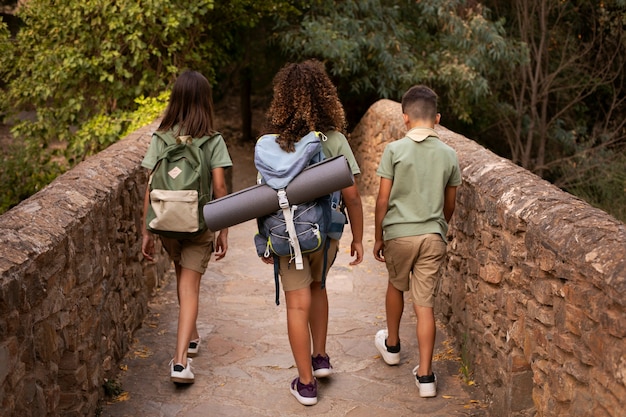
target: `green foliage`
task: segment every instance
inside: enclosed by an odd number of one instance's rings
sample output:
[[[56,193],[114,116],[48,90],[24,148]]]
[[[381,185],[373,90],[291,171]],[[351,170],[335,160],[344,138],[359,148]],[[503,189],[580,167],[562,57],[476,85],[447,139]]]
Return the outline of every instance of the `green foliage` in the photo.
[[[3,20],[0,15],[0,80],[2,80],[3,71],[2,68],[6,68],[5,62],[7,58],[13,55],[13,45],[10,38],[10,35],[7,24]]]
[[[490,73],[493,61],[519,61],[523,59],[517,46],[504,38],[503,22],[493,22],[488,19],[488,11],[479,7],[471,8],[464,1],[428,0],[417,2],[367,0],[342,2],[322,1],[313,3],[299,23],[279,22],[286,29],[275,35],[276,41],[287,54],[297,60],[314,57],[327,62],[331,74],[337,79],[342,99],[356,95],[366,110],[373,101],[381,97],[398,99],[409,86],[420,83],[429,84],[440,94],[451,115],[466,121],[471,121],[474,102],[490,93],[486,76]],[[363,97],[373,98],[363,103]]]
[[[1,103],[4,110],[13,113],[24,110],[37,110],[36,122],[22,121],[14,127],[19,135],[47,144],[53,141],[70,141],[74,129],[97,114],[107,114],[119,109],[133,108],[135,97],[148,96],[164,89],[177,74],[180,68],[192,67],[205,73],[209,78],[213,76],[212,62],[219,59],[220,50],[205,36],[211,25],[206,23],[206,17],[214,6],[212,0],[182,0],[175,3],[165,0],[112,2],[104,0],[72,0],[60,5],[52,0],[31,0],[19,9],[18,15],[25,23],[17,35],[14,57],[2,60],[8,87]]]
[[[5,158],[2,175],[2,211],[35,192],[57,175],[89,155],[98,152],[134,128],[154,120],[165,106],[166,94],[155,98],[160,91],[164,91],[182,70],[189,68],[200,71],[211,81],[215,81],[215,68],[225,67],[240,54],[236,35],[242,30],[249,30],[270,15],[292,13],[296,11],[287,0],[276,2],[193,0],[125,0],[114,2],[103,0],[70,0],[61,4],[53,0],[28,0],[17,10],[22,24],[14,39],[0,21],[0,81],[6,81],[0,100],[0,115],[14,123],[13,134],[21,140]],[[18,117],[23,110],[35,114],[34,119],[22,119]],[[18,177],[11,172],[27,173]]]
[[[135,100],[139,106],[137,110],[124,112],[120,111],[111,116],[99,115],[89,121],[76,133],[75,138],[65,152],[57,152],[53,149],[42,149],[31,142],[20,140],[20,136],[16,136],[17,140],[4,155],[0,167],[0,214],[6,211],[43,188],[57,176],[65,172],[68,168],[88,155],[96,153],[140,127],[152,122],[160,116],[167,104],[169,97],[169,92],[163,92],[156,98],[139,98]]]
[[[110,115],[100,114],[83,124],[74,136],[65,153],[65,157],[72,165],[88,156],[99,152],[126,135],[141,127],[151,123],[160,116],[167,106],[170,94],[168,90],[155,98],[140,97],[134,100],[139,107],[133,111],[116,111]]]
[[[103,385],[104,392],[106,396],[110,398],[114,398],[118,396],[124,392],[123,388],[120,382],[116,380],[110,380],[105,378]]]
[[[53,159],[49,153],[33,147],[18,137],[16,141],[9,146],[8,152],[2,155],[2,162],[0,166],[0,214],[1,214],[42,189],[64,170],[58,160]]]

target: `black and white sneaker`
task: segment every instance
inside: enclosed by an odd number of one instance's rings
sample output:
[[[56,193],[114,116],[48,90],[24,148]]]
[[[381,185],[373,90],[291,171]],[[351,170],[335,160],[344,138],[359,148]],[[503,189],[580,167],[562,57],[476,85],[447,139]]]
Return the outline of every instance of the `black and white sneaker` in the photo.
[[[412,372],[415,377],[416,385],[419,389],[420,397],[426,398],[427,397],[436,397],[436,391],[437,381],[434,372],[430,375],[422,376],[417,376],[419,365],[414,368]]]
[[[201,340],[199,337],[198,339],[192,340],[189,343],[187,354],[188,357],[192,357],[192,358],[197,356],[199,351],[199,348]]]
[[[191,366],[192,359],[188,358],[186,367],[179,363],[175,364],[173,358],[169,363],[171,370],[171,375],[170,380],[175,383],[184,384],[190,384],[194,383],[195,378]]]

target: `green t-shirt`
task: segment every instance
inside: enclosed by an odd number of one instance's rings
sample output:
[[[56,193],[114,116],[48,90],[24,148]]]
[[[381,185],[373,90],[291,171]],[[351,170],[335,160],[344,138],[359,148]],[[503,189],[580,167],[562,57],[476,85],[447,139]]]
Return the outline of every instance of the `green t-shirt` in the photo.
[[[226,168],[232,166],[232,162],[226,145],[223,137],[219,133],[218,136],[213,138],[204,144],[202,148],[205,152],[207,160],[211,169],[220,168]],[[161,152],[165,149],[166,145],[164,141],[155,135],[153,135],[149,147],[143,160],[142,161],[141,166],[151,170],[153,169]]]
[[[443,213],[444,199],[444,191],[447,186],[457,186],[461,184],[461,176],[456,151],[441,141],[433,129],[427,136],[416,139],[410,137],[413,132],[409,131],[406,137],[390,143],[385,147],[377,173],[381,177],[393,180],[387,212],[382,222],[384,241],[400,237],[439,233],[445,242],[448,226]]]
[[[347,160],[353,175],[357,175],[361,172],[346,137],[340,132],[334,130],[324,133],[327,139],[322,141],[322,149],[326,159],[341,155],[345,156]]]

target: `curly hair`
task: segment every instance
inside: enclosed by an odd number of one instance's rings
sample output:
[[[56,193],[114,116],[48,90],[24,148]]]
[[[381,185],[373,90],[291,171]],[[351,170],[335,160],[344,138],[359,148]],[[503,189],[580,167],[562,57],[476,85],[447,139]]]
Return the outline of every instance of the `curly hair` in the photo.
[[[321,131],[336,130],[344,132],[346,125],[344,109],[338,97],[336,88],[328,76],[322,63],[316,60],[307,60],[301,63],[290,63],[281,68],[274,78],[273,83],[273,98],[266,115],[268,133],[275,133],[279,134],[277,142],[281,148],[287,152],[295,151],[294,143],[311,131]]]

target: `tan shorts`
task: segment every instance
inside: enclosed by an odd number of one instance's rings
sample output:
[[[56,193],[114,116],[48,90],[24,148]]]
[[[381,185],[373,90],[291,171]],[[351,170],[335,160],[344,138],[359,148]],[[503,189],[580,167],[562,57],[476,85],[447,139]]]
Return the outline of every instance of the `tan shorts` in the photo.
[[[192,270],[204,274],[211,256],[214,250],[214,233],[208,230],[195,238],[178,240],[161,236],[161,240],[164,248],[174,263],[179,265],[183,268]]]
[[[322,281],[322,274],[324,258],[324,249],[311,253],[303,256],[303,263],[304,269],[297,270],[294,262],[289,263],[290,256],[280,257],[279,272],[284,291],[291,291],[309,287],[313,281]],[[336,258],[338,251],[338,240],[331,239],[327,254],[326,275]]]
[[[389,282],[400,291],[411,291],[411,296],[414,304],[426,307],[434,307],[434,299],[440,278],[439,271],[446,253],[446,244],[439,234],[427,234],[425,235],[404,237],[392,239],[384,242],[384,256],[389,275]]]

